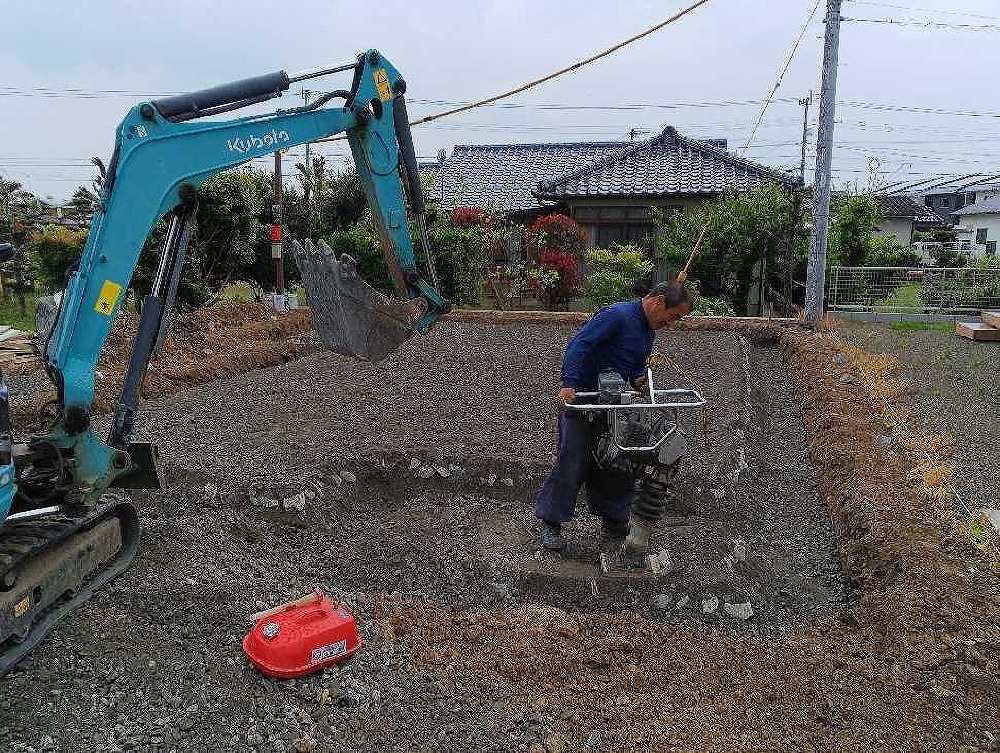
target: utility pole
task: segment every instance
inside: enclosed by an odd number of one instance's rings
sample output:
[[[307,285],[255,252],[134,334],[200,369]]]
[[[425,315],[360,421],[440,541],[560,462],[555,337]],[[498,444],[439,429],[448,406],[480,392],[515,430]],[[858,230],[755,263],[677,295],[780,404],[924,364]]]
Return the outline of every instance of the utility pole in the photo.
[[[306,220],[306,231],[307,237],[311,237],[311,197],[312,175],[312,168],[310,152],[310,142],[305,144],[305,163],[306,172],[304,176],[305,180],[304,189],[304,200]],[[309,97],[311,93],[309,90],[303,90],[302,94],[306,107],[309,103]]]
[[[807,98],[799,100],[799,104],[804,106],[804,115],[802,136],[801,151],[800,176],[800,183],[803,187],[805,184],[806,147],[807,148],[809,109],[814,94],[811,90]]]
[[[282,246],[283,233],[282,229],[283,217],[283,188],[281,158],[281,150],[274,152],[274,187],[275,195],[273,208],[273,220],[270,233],[271,243],[271,255],[274,269],[275,285],[275,293],[284,294],[284,276]]]
[[[805,315],[808,323],[814,326],[822,319],[826,269],[827,245],[828,240],[831,190],[831,175],[837,72],[839,51],[840,13],[842,0],[827,0],[827,8],[817,144],[816,170],[813,197],[813,224],[810,242],[805,303]]]

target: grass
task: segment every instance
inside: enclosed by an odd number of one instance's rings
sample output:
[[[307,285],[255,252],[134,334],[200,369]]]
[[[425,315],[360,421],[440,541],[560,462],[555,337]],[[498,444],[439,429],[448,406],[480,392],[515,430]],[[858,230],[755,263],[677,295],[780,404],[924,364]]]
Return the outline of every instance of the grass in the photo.
[[[899,322],[892,322],[887,325],[889,329],[897,331],[907,332],[922,331],[932,331],[955,332],[955,322],[925,322],[901,321]]]
[[[902,308],[911,308],[922,309],[924,304],[920,294],[922,290],[922,285],[918,283],[903,286],[897,289],[891,294],[874,307],[877,312],[884,312]]]
[[[34,318],[35,294],[26,294],[26,313],[23,317],[20,313],[19,305],[16,297],[0,297],[0,324],[6,325],[16,329],[30,332],[34,331]]]

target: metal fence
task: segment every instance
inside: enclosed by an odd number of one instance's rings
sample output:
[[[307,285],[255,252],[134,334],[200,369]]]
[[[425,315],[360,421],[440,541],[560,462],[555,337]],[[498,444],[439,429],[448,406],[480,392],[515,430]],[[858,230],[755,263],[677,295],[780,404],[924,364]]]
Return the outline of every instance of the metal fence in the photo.
[[[827,283],[827,309],[831,311],[884,313],[944,314],[978,314],[983,310],[1000,308],[1000,269],[955,268],[843,267],[835,266],[830,268]]]

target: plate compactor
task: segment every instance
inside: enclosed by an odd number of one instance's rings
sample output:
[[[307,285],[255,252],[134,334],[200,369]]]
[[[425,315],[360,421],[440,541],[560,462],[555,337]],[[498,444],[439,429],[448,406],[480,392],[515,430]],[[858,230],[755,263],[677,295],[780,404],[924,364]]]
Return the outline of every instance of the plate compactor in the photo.
[[[594,425],[593,458],[606,473],[624,474],[635,480],[636,493],[631,509],[629,531],[620,548],[600,555],[601,571],[606,576],[659,576],[669,574],[674,568],[666,549],[650,555],[650,535],[675,496],[673,484],[681,460],[687,451],[688,443],[679,421],[679,410],[703,407],[707,402],[697,390],[685,388],[656,389],[651,366],[663,365],[663,356],[653,355],[647,365],[646,382],[642,391],[632,390],[618,373],[610,372],[600,373],[597,392],[578,392],[574,402],[566,406],[567,410],[583,413]]]

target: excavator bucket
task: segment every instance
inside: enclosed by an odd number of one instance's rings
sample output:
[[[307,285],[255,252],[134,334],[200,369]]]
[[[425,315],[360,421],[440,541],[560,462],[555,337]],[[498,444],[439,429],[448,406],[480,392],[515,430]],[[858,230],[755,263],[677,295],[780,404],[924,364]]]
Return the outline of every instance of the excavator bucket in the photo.
[[[403,302],[392,298],[370,286],[358,273],[356,261],[345,253],[338,259],[325,242],[306,240],[293,242],[293,255],[299,268],[308,299],[313,325],[325,347],[337,353],[373,362],[382,360],[399,348],[414,332],[413,327],[424,314],[427,305],[421,298]]]

